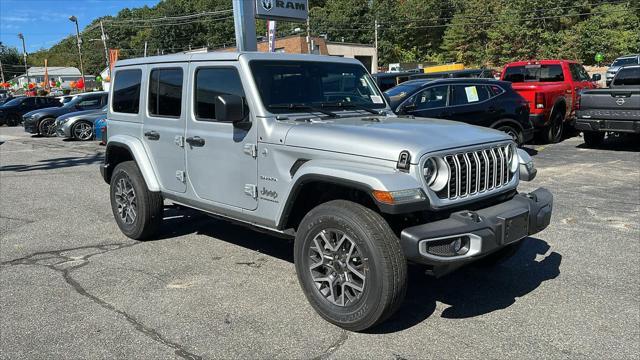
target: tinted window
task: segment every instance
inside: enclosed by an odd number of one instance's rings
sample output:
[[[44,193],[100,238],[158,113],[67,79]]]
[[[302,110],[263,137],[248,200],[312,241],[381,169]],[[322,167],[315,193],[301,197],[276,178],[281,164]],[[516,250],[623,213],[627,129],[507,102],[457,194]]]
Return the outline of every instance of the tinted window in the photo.
[[[511,66],[506,68],[505,75],[503,80],[517,83],[518,82],[560,82],[564,81],[563,71],[561,65],[526,65],[524,66]]]
[[[481,102],[486,100],[490,98],[490,94],[486,86],[474,85],[452,85],[452,101],[449,103],[452,105],[464,105]]]
[[[101,103],[101,96],[85,96],[87,97],[82,97],[79,101],[77,105],[79,108],[88,109],[99,108]]]
[[[579,64],[574,63],[570,63],[572,64],[569,64],[570,71],[573,81],[588,81],[590,80],[588,74],[584,68]]]
[[[215,100],[218,95],[235,95],[244,97],[244,92],[238,72],[235,68],[202,68],[197,70],[195,77],[195,113],[197,120],[208,121],[215,121]]]
[[[149,89],[149,97],[148,101],[150,114],[159,116],[180,117],[181,111],[183,73],[182,69],[179,68],[175,69],[155,69],[151,71]]]
[[[34,106],[36,103],[36,98],[30,97],[29,97],[25,99],[24,100],[22,104],[24,106]]]
[[[614,79],[613,84],[615,86],[640,86],[640,67],[633,68],[624,68],[620,70]]]
[[[140,89],[141,85],[141,75],[142,73],[140,69],[133,69],[131,70],[120,70],[115,73],[112,108],[114,112],[128,113],[137,114],[139,111]]]
[[[637,64],[639,63],[639,59],[636,57],[630,57],[626,58],[619,58],[614,61],[611,66],[621,66],[628,65]]]
[[[448,86],[438,86],[423,90],[418,93],[414,99],[414,103],[417,110],[431,109],[434,108],[445,107],[447,103]]]

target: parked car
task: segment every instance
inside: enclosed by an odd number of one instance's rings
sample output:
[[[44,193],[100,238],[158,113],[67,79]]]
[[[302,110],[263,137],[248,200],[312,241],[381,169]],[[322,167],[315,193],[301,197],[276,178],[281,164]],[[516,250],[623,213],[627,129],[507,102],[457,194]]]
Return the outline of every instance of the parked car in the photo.
[[[17,97],[9,93],[7,93],[2,97],[0,97],[0,106],[1,106],[6,103],[14,99],[23,96],[17,96]]]
[[[79,95],[69,102],[57,108],[47,108],[34,111],[28,113],[23,116],[23,124],[26,132],[34,134],[39,134],[43,136],[56,136],[55,119],[59,116],[74,112],[88,110],[97,110],[102,108],[107,104],[108,92],[93,92]]]
[[[559,142],[562,138],[563,129],[565,124],[570,125],[575,118],[575,110],[578,104],[580,92],[584,89],[596,88],[596,82],[600,80],[600,74],[595,74],[591,79],[583,66],[577,62],[565,60],[540,60],[538,61],[523,61],[510,63],[506,65],[501,74],[501,80],[511,82],[513,89],[526,99],[530,105],[530,119],[543,142],[550,143]]]
[[[62,106],[62,104],[54,98],[48,97],[17,97],[0,106],[0,125],[5,124],[9,126],[15,126],[20,124],[23,115],[33,110],[52,107],[56,108]]]
[[[94,125],[94,130],[95,138],[100,140],[100,144],[102,145],[106,145],[107,141],[107,115],[103,114],[95,120]]]
[[[97,119],[107,114],[107,108],[105,105],[102,109],[94,110],[96,109],[75,112],[59,116],[55,121],[56,134],[60,137],[65,138],[72,138],[76,140],[85,141],[90,140],[94,138],[94,124]]]
[[[405,118],[394,115],[364,66],[358,60],[327,56],[262,53],[207,52],[121,60],[115,63],[108,115],[108,140],[101,174],[110,187],[111,208],[119,229],[134,240],[155,237],[161,225],[165,200],[295,239],[293,253],[298,279],[310,304],[324,319],[349,330],[362,331],[387,319],[401,305],[407,286],[407,261],[428,265],[431,272],[439,275],[479,259],[492,264],[512,255],[525,238],[549,226],[553,203],[552,193],[542,188],[527,194],[516,191],[520,181],[531,179],[534,169],[530,157],[505,134],[493,130],[446,120]]]
[[[470,124],[492,128],[508,133],[519,146],[533,138],[533,128],[529,118],[529,106],[526,100],[513,90],[510,83],[489,79],[471,79],[456,78],[452,79],[431,80],[427,79],[408,81],[384,92],[394,112],[401,115],[412,115],[418,117],[436,118],[460,121]]]
[[[400,84],[408,80],[411,75],[415,74],[415,72],[390,72],[386,73],[379,73],[371,75],[376,82],[381,91],[384,91]]]
[[[580,98],[580,106],[577,112],[576,129],[583,131],[585,143],[590,146],[599,145],[604,139],[606,133],[640,133],[640,65],[621,67],[613,79],[609,89],[596,89],[583,91]]]
[[[640,64],[640,54],[634,54],[630,55],[627,55],[616,58],[612,63],[607,70],[606,75],[606,86],[609,87],[614,77],[619,69],[624,66],[635,65]]]
[[[430,79],[453,78],[489,78],[494,79],[496,72],[491,69],[466,69],[462,70],[455,70],[439,72],[412,74],[409,79]]]

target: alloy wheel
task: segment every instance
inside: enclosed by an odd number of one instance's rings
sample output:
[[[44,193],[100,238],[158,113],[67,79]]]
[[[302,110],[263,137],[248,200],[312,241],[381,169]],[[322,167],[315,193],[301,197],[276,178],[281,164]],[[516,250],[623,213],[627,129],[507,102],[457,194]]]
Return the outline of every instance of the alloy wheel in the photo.
[[[118,180],[116,184],[115,198],[120,219],[123,223],[129,225],[135,222],[137,215],[137,200],[134,188],[128,176],[126,176]]]
[[[74,137],[79,140],[86,141],[86,140],[90,140],[93,134],[93,130],[91,126],[87,123],[83,122],[80,122],[74,126]]]
[[[309,249],[308,254],[310,261],[309,270],[317,291],[330,303],[342,307],[355,303],[363,293],[366,280],[367,264],[355,242],[342,231],[335,229],[324,229],[315,236]]]

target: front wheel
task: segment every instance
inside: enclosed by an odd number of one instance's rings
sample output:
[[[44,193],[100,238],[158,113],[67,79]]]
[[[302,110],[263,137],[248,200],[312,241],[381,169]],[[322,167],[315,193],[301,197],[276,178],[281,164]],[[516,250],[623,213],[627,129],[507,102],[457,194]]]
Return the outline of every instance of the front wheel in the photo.
[[[41,120],[39,125],[38,127],[39,133],[41,136],[50,137],[55,136],[56,132],[55,127],[55,119],[53,118],[46,118],[42,120]]]
[[[320,205],[310,211],[304,218],[297,231],[294,249],[294,256],[297,275],[302,288],[312,307],[326,320],[336,325],[351,331],[362,331],[383,321],[396,311],[403,300],[406,290],[407,264],[398,239],[386,222],[378,213],[359,204],[343,200],[335,200]]]
[[[502,131],[508,134],[519,147],[523,145],[524,143],[524,137],[523,132],[513,126],[509,125],[502,125],[497,127],[496,126],[496,130]]]
[[[72,130],[72,135],[76,140],[85,141],[91,140],[93,137],[93,126],[89,123],[85,121],[81,121],[73,125]]]
[[[110,184],[110,196],[112,211],[120,230],[127,236],[133,239],[140,240],[151,238],[158,230],[162,220],[163,206],[162,196],[157,192],[153,192],[149,191],[143,178],[135,162],[131,161],[127,161],[119,164],[114,169]]]

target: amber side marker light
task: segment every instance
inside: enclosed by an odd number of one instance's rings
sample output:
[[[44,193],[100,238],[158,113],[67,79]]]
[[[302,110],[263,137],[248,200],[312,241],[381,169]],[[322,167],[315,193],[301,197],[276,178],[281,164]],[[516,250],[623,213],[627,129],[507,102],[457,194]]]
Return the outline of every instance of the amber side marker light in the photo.
[[[424,200],[426,197],[421,189],[411,189],[405,190],[391,191],[373,190],[372,193],[373,197],[378,201],[382,203],[392,205],[397,204]]]

